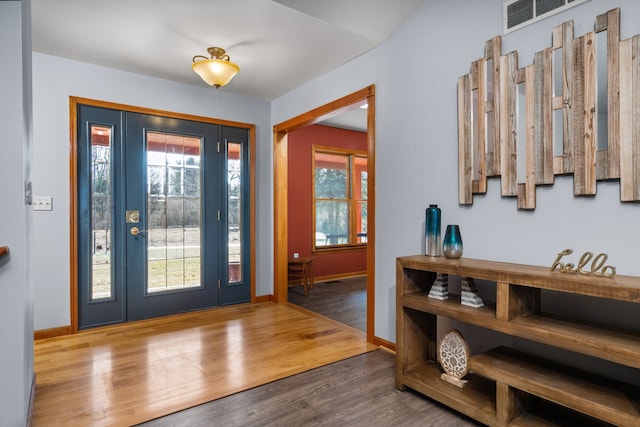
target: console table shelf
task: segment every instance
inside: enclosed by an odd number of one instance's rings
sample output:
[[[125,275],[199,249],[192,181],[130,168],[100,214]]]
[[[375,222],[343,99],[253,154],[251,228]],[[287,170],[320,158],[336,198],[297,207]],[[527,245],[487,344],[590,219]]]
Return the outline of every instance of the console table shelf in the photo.
[[[525,336],[529,339],[568,350],[579,352],[636,368],[640,368],[640,335],[616,331],[609,328],[595,326],[568,319],[560,319],[542,315],[532,315],[516,318],[510,321],[504,321],[496,319],[496,311],[489,307],[476,308],[460,305],[460,295],[450,294],[449,299],[442,301],[426,297],[429,290],[425,292],[412,292],[402,296],[403,307],[431,313],[450,318],[510,335],[519,336]]]
[[[640,370],[640,332],[614,330],[606,326],[588,323],[580,319],[558,318],[545,314],[542,309],[542,290],[589,296],[599,298],[640,303],[640,278],[625,276],[610,278],[553,272],[548,268],[470,259],[451,260],[441,257],[418,256],[397,257],[397,379],[397,387],[402,389],[406,386],[433,398],[487,425],[550,425],[550,420],[535,413],[534,408],[543,404],[567,408],[554,418],[566,416],[573,420],[574,411],[587,415],[578,422],[599,425],[591,418],[622,426],[640,426],[640,389],[607,380],[603,381],[585,373],[569,374],[570,368],[557,367],[552,362],[539,360],[502,348],[472,356],[469,361],[470,374],[466,388],[458,388],[440,379],[441,369],[437,361],[437,317],[441,316],[502,333],[602,359]],[[431,299],[427,295],[438,273],[496,282],[495,304],[485,300],[485,307],[475,308],[461,305],[459,295],[450,294],[447,300]]]
[[[503,348],[498,348],[470,358],[469,369],[478,374],[517,389],[540,397],[546,400],[560,404],[574,410],[616,425],[638,425],[640,418],[640,409],[637,405],[640,394],[631,387],[584,373],[571,374],[566,367],[555,367],[543,361],[533,359],[523,354]]]
[[[404,380],[406,385],[412,389],[429,396],[460,412],[464,413],[488,425],[496,417],[495,398],[495,387],[494,383],[480,376],[470,375],[471,380],[464,389],[454,387],[440,379],[442,371],[439,364],[432,361],[427,361],[406,372]]]

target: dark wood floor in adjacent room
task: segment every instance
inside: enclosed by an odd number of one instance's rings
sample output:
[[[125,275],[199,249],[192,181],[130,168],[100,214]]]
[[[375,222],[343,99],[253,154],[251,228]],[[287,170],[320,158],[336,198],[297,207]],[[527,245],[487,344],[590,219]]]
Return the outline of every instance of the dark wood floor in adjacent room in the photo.
[[[476,426],[480,425],[410,390],[402,392],[395,388],[395,356],[384,350],[376,350],[371,352],[315,369],[142,424],[146,427],[264,426],[395,426],[426,426],[449,427]]]
[[[314,289],[309,291],[307,298],[304,295],[302,286],[290,286],[288,293],[288,302],[307,309],[352,327],[366,332],[366,276],[359,276],[315,283]]]

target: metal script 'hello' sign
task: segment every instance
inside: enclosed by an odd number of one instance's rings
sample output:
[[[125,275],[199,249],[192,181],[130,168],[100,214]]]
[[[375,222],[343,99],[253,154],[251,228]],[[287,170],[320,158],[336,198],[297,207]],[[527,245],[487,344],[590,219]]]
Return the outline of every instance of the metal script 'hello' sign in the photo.
[[[616,273],[616,267],[605,265],[608,258],[607,254],[601,253],[594,257],[592,252],[585,252],[580,258],[577,265],[568,262],[566,263],[559,262],[563,257],[574,252],[572,249],[565,249],[557,255],[556,259],[551,267],[551,271],[558,271],[564,273],[589,275],[613,278]],[[591,263],[589,271],[584,269],[590,262]]]

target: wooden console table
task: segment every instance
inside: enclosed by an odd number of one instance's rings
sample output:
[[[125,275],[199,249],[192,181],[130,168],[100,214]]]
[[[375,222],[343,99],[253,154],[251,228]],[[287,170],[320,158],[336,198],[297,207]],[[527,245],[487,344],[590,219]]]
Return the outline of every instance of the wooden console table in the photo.
[[[575,319],[559,319],[545,315],[542,310],[541,291],[548,290],[640,304],[640,278],[620,275],[610,278],[552,272],[549,268],[462,258],[457,260],[419,255],[396,258],[397,286],[397,357],[396,385],[400,390],[409,387],[483,423],[492,426],[557,425],[592,425],[594,421],[575,412],[618,426],[640,426],[640,388],[583,372],[501,347],[470,357],[468,383],[465,388],[459,388],[440,379],[442,370],[437,360],[437,317],[442,316],[491,330],[602,359],[635,369],[640,376],[640,334],[616,330]],[[496,282],[495,309],[492,303],[478,309],[461,305],[459,296],[450,294],[447,300],[428,299],[428,293],[438,273]],[[545,419],[544,410],[538,414],[534,408],[559,408],[551,419]]]

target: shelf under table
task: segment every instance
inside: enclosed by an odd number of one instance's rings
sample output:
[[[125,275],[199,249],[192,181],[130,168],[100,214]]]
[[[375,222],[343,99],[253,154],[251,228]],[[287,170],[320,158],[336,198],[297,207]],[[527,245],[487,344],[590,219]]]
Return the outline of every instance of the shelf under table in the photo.
[[[640,426],[640,390],[633,387],[610,380],[605,380],[592,374],[571,372],[570,368],[565,368],[503,347],[474,356],[469,361],[469,370],[477,374],[508,385],[514,388],[558,404],[576,411],[619,426]]]
[[[487,425],[493,425],[496,419],[495,396],[495,383],[479,376],[473,375],[464,378],[470,380],[466,387],[462,388],[457,387],[441,379],[442,370],[438,363],[427,361],[404,372],[402,376],[402,384],[442,403]]]
[[[550,317],[543,314],[522,316],[509,321],[497,320],[492,304],[488,302],[486,307],[476,308],[460,305],[460,296],[451,293],[448,300],[440,300],[429,298],[425,292],[413,292],[405,294],[402,299],[403,306],[412,309],[446,317],[507,334],[520,337],[572,351],[580,352],[595,357],[635,368],[640,368],[640,337],[637,333],[618,331],[575,320]]]

